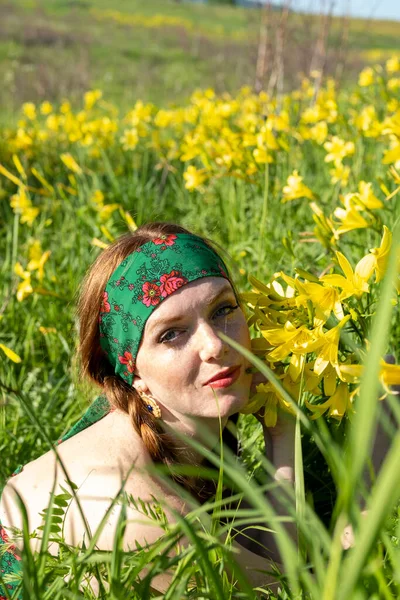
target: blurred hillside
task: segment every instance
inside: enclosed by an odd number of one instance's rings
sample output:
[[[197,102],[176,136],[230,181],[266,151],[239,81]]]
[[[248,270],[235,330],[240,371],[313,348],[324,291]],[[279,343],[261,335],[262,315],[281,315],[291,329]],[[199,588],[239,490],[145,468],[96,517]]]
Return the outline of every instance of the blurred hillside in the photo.
[[[212,87],[219,91],[234,91],[244,85],[254,86],[257,64],[260,60],[260,31],[263,38],[264,54],[258,85],[265,89],[272,87],[278,77],[281,87],[287,89],[296,86],[303,75],[317,69],[333,75],[340,81],[353,80],[357,71],[367,62],[383,60],[399,51],[399,23],[379,21],[352,20],[270,11],[212,4],[208,5],[167,0],[115,0],[112,5],[105,0],[0,0],[0,76],[3,84],[0,90],[0,106],[3,119],[9,118],[24,101],[40,102],[46,99],[56,103],[66,97],[73,100],[90,88],[101,88],[106,98],[124,107],[132,104],[137,98],[163,104],[182,103],[196,87]],[[280,70],[276,74],[276,61]]]

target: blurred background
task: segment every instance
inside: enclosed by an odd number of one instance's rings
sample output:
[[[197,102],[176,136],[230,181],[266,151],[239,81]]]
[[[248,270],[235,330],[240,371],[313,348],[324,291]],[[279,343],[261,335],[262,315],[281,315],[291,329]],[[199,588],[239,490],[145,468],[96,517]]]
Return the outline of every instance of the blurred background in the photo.
[[[218,93],[225,91],[234,92],[244,85],[272,92],[288,91],[298,86],[304,76],[332,75],[339,83],[352,81],[365,65],[382,63],[389,58],[400,54],[400,0],[284,0],[279,2],[243,0],[208,1],[160,0],[115,0],[112,4],[104,0],[0,0],[0,106],[2,119],[8,122],[24,102],[60,102],[67,97],[73,103],[88,89],[100,88],[107,99],[125,109],[138,99],[165,105],[182,104],[197,87],[212,87]]]

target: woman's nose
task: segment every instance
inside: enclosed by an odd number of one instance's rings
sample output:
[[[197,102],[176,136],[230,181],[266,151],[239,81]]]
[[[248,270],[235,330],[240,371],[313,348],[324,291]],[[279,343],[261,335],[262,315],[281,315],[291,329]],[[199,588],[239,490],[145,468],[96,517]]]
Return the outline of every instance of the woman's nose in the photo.
[[[218,335],[218,330],[207,324],[204,324],[198,328],[199,344],[199,352],[201,360],[205,362],[214,359],[219,359],[230,350],[227,345]]]

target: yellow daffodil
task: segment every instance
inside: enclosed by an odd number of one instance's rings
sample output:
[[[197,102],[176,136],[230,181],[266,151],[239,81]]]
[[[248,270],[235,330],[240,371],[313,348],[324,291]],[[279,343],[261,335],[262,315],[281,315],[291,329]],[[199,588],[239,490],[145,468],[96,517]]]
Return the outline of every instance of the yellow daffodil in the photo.
[[[345,158],[350,155],[354,154],[355,148],[354,143],[350,141],[346,142],[337,136],[333,136],[329,141],[325,142],[324,147],[328,154],[325,157],[325,162],[333,162],[337,164],[341,162]]]
[[[198,170],[194,165],[189,165],[183,175],[185,182],[185,188],[191,191],[199,187],[205,181],[207,177],[204,170]]]
[[[138,132],[136,128],[133,128],[125,130],[123,135],[120,139],[120,141],[124,150],[131,150],[135,149],[139,141],[139,137]]]
[[[340,183],[342,187],[345,187],[348,183],[350,175],[350,167],[341,163],[337,163],[329,172],[331,176],[331,183],[333,184]]]
[[[374,267],[369,255],[362,258],[356,266],[354,272],[351,265],[345,256],[341,252],[336,252],[336,257],[344,275],[329,274],[321,277],[320,280],[328,285],[338,287],[342,289],[340,296],[340,301],[352,296],[361,297],[363,293],[369,293],[369,288],[368,281],[372,275]]]
[[[270,328],[261,327],[260,329],[263,336],[275,349],[268,354],[268,360],[274,362],[284,360],[287,356],[293,352],[301,353],[306,352],[307,345],[315,340],[315,332],[304,325],[296,327],[288,320],[283,327],[277,326]]]
[[[375,76],[373,69],[370,67],[365,67],[360,73],[358,82],[361,87],[367,87],[373,84],[374,82],[374,74]]]
[[[20,363],[22,359],[12,350],[6,346],[4,344],[0,343],[0,348],[9,359],[15,363]]]
[[[319,374],[315,373],[314,368],[315,364],[315,360],[305,364],[304,368],[305,382],[305,390],[310,392],[314,395],[320,395],[319,385],[323,383],[323,394],[326,396],[331,396],[335,393],[337,386],[337,377],[338,377],[336,369],[329,363],[324,370]]]
[[[51,253],[50,249],[45,252],[42,251],[41,244],[39,240],[34,240],[30,247],[29,252],[29,256],[30,260],[27,266],[27,270],[31,272],[37,270],[39,274],[37,274],[39,281],[43,281],[44,271],[44,266],[48,259]]]
[[[392,242],[392,234],[388,228],[389,227],[384,226],[383,229],[384,230],[383,235],[380,246],[376,248],[372,248],[370,252],[373,258],[373,267],[375,271],[376,283],[382,280],[386,271],[387,263],[388,260]]]
[[[57,329],[53,327],[47,327],[41,326],[40,325],[39,330],[43,335],[47,335],[51,333],[57,333]]]
[[[382,161],[383,164],[394,164],[396,168],[400,168],[400,140],[393,138],[391,144],[391,148],[385,152]]]
[[[379,375],[380,381],[387,392],[391,393],[390,387],[400,385],[400,365],[392,364],[387,363],[384,359],[381,359],[380,364],[380,370]],[[340,367],[341,376],[343,380],[349,383],[358,383],[362,377],[364,366],[359,364],[342,364]]]
[[[367,228],[371,225],[371,221],[367,221],[361,213],[361,209],[359,205],[353,203],[352,201],[354,194],[347,194],[342,201],[346,208],[337,207],[334,211],[334,215],[339,222],[339,225],[336,230],[338,235],[340,235],[356,229]]]
[[[98,90],[92,90],[85,93],[84,96],[85,109],[87,110],[91,110],[96,102],[101,98],[102,98],[102,91],[97,89]]]
[[[257,385],[256,390],[256,394],[250,399],[248,404],[240,411],[244,414],[252,414],[258,412],[264,407],[263,415],[264,424],[268,427],[275,427],[277,422],[278,410],[279,407],[293,415],[293,410],[288,402],[277,392],[270,382]],[[282,385],[291,396],[296,403],[299,399],[300,389],[300,382],[296,383],[291,380],[289,374],[280,374],[278,378],[282,380]]]
[[[102,191],[98,189],[95,189],[90,197],[91,201],[100,208],[104,205],[104,199],[105,199],[104,195]]]
[[[36,114],[36,105],[31,102],[27,102],[22,105],[22,110],[24,115],[30,120],[35,120],[37,115]]]
[[[360,181],[358,185],[359,190],[358,194],[354,195],[360,204],[366,208],[372,210],[379,209],[383,207],[383,202],[378,199],[374,194],[372,188],[372,183],[370,182]]]
[[[64,153],[60,155],[61,160],[67,168],[74,172],[78,174],[82,174],[82,170],[81,168],[75,160],[70,153]]]
[[[319,417],[328,410],[328,416],[336,419],[340,421],[343,417],[345,413],[351,409],[351,399],[348,384],[344,382],[340,382],[335,392],[328,400],[321,404],[313,404],[306,400],[305,401],[306,406],[310,409],[313,414],[310,419],[315,419]]]
[[[21,214],[21,223],[27,223],[30,227],[38,215],[40,211],[38,207],[33,207],[31,201],[26,192],[24,186],[19,186],[18,193],[13,195],[10,200],[10,204],[16,214]]]
[[[294,170],[292,174],[288,177],[286,185],[283,188],[283,194],[282,203],[284,203],[296,199],[304,197],[306,198],[313,199],[314,196],[311,190],[302,182],[303,178],[299,175],[297,170]]]
[[[44,101],[40,106],[40,111],[42,115],[48,115],[53,112],[53,107],[51,103],[47,101]]]
[[[99,217],[102,222],[104,222],[108,221],[113,213],[121,207],[118,203],[111,203],[113,204],[104,205],[100,206],[98,212]]]
[[[400,59],[398,56],[394,56],[392,57],[386,61],[386,71],[390,74],[392,74],[398,71],[400,71]]]
[[[18,261],[14,267],[14,273],[22,278],[22,282],[18,285],[17,292],[16,296],[18,301],[20,302],[33,292],[33,289],[31,283],[31,273],[28,271],[24,271],[22,266]]]

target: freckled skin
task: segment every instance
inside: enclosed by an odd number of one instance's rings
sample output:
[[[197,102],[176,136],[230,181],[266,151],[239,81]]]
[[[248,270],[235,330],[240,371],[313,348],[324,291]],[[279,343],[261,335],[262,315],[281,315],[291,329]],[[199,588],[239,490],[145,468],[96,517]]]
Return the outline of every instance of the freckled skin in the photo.
[[[162,302],[147,321],[141,345],[137,357],[137,376],[133,382],[134,388],[151,394],[161,406],[164,420],[170,418],[181,421],[195,417],[212,421],[218,417],[217,395],[221,417],[227,418],[241,409],[248,401],[252,376],[244,371],[250,365],[245,358],[218,337],[216,332],[220,331],[250,350],[250,338],[245,316],[240,308],[233,310],[237,303],[232,287],[226,279],[215,277],[206,277],[186,285]],[[231,386],[214,390],[205,383],[221,370],[237,365],[241,366],[240,376]],[[226,292],[214,302],[216,296],[223,288]],[[169,321],[158,326],[160,319]],[[174,317],[183,317],[178,321],[173,321]],[[168,330],[167,338],[162,338]],[[160,338],[168,340],[160,343]]]

